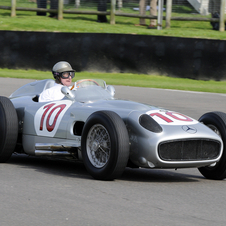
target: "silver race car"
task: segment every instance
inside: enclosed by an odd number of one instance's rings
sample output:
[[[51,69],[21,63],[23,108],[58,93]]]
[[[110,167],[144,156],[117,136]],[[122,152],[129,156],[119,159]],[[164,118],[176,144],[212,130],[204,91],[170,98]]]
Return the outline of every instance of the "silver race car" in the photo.
[[[9,97],[0,97],[0,162],[6,162],[14,152],[35,156],[46,156],[82,161],[90,175],[96,179],[109,180],[117,178],[122,174],[126,167],[147,168],[151,169],[158,168],[168,169],[173,168],[198,168],[205,177],[215,179],[223,179],[222,173],[218,176],[218,168],[225,173],[226,164],[220,164],[223,153],[223,142],[220,136],[202,123],[180,113],[148,105],[126,100],[114,99],[115,90],[113,86],[107,86],[103,80],[87,79],[76,81],[74,90],[64,86],[61,91],[65,96],[62,100],[47,102],[38,102],[39,93],[55,84],[53,80],[48,79],[30,83],[18,89]],[[208,174],[209,168],[213,174]]]

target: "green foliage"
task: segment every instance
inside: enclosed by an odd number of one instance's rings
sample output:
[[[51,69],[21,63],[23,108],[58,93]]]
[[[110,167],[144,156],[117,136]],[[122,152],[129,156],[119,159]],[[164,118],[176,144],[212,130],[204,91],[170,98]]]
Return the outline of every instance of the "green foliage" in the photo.
[[[74,83],[77,80],[87,78],[93,78],[106,80],[107,84],[116,85],[132,86],[137,87],[159,88],[168,89],[185,90],[206,92],[221,93],[226,93],[226,81],[207,81],[187,79],[167,77],[168,76],[152,75],[139,74],[121,73],[110,73],[88,72],[81,72],[76,74],[74,80],[73,78]],[[39,80],[44,79],[53,79],[52,75],[50,71],[46,72],[33,70],[20,70],[4,69],[0,69],[0,77],[4,77],[19,78]]]

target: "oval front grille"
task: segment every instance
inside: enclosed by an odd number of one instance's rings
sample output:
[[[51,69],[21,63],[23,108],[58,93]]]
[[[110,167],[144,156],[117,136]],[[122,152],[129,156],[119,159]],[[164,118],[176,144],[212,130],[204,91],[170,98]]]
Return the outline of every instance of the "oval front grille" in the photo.
[[[208,160],[215,159],[219,156],[221,148],[221,146],[220,142],[213,140],[199,139],[193,140],[176,140],[159,143],[158,152],[160,158],[165,161],[187,161],[204,160]]]

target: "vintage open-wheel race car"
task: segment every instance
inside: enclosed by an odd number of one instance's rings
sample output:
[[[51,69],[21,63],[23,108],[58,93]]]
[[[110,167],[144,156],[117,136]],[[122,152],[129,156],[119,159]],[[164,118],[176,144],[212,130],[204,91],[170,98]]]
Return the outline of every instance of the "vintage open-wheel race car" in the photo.
[[[39,93],[53,86],[54,81],[50,79],[36,81],[23,86],[7,97],[0,97],[0,162],[6,162],[14,152],[35,156],[44,156],[78,161],[82,161],[90,175],[96,179],[105,180],[110,180],[120,177],[127,166],[131,167],[155,169],[190,168],[198,168],[205,177],[211,179],[224,179],[226,168],[226,155],[224,150],[225,136],[225,123],[226,117],[224,113],[207,113],[200,118],[200,122],[188,116],[174,111],[127,100],[121,100],[114,98],[115,91],[113,86],[107,86],[103,80],[84,79],[76,82],[73,90],[63,86],[61,91],[65,96],[62,100],[45,102],[38,102]]]

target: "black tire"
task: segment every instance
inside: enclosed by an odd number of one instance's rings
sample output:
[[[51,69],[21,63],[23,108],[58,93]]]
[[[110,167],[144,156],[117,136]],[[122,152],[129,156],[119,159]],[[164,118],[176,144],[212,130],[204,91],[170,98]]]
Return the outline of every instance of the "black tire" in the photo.
[[[0,162],[6,162],[11,156],[14,151],[16,145],[18,133],[18,120],[16,111],[11,101],[6,97],[0,96]]]
[[[208,179],[221,180],[225,178],[226,176],[226,114],[222,112],[209,112],[200,117],[199,121],[205,124],[220,136],[223,142],[224,146],[224,148],[222,156],[219,162],[215,163],[217,164],[213,166],[208,166],[199,168],[200,173],[205,177]]]
[[[82,156],[84,164],[87,170],[93,178],[101,180],[112,180],[118,178],[124,171],[128,161],[129,157],[129,139],[128,132],[124,123],[122,119],[116,113],[109,111],[99,111],[92,114],[87,120],[83,129],[81,141]]]

